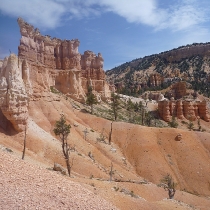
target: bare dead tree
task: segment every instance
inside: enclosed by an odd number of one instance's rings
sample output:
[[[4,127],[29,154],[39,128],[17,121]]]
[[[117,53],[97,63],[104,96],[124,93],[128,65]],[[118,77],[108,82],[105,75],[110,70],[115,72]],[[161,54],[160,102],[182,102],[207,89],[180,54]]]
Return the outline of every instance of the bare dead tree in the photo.
[[[110,179],[110,183],[112,180],[112,176],[114,173],[113,169],[113,165],[111,161],[110,173],[109,171]]]
[[[22,160],[23,160],[25,156],[26,144],[26,135],[27,127],[27,123],[25,126],[25,130],[24,141],[24,146],[23,144],[24,148],[23,146]]]
[[[87,129],[87,128],[83,131],[84,135],[84,138],[86,141],[87,135],[89,133]]]
[[[111,123],[111,128],[109,134],[109,146],[111,144],[112,136],[112,128],[113,120]]]

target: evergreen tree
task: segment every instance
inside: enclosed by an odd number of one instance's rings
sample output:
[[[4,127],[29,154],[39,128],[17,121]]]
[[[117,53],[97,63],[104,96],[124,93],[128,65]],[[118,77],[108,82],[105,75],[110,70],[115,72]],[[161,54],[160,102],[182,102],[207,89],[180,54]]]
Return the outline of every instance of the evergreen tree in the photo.
[[[112,100],[111,106],[114,116],[114,120],[116,121],[118,115],[118,111],[120,108],[120,98],[118,94],[112,93],[111,96],[111,102]]]
[[[171,122],[168,123],[170,127],[175,128],[179,127],[178,126],[178,124],[175,118],[175,116],[172,116],[172,118]]]
[[[194,127],[194,125],[192,121],[190,120],[189,119],[188,125],[188,129],[191,131]]]
[[[66,124],[66,120],[63,114],[62,114],[60,118],[60,120],[56,121],[55,127],[53,131],[54,131],[55,135],[58,135],[60,138],[62,142],[62,149],[66,163],[69,176],[70,176],[71,172],[71,166],[69,162],[70,156],[70,148],[67,142],[67,138],[70,132],[70,128],[71,128],[70,124]]]
[[[93,114],[93,105],[98,103],[98,102],[95,95],[94,95],[92,91],[92,87],[90,86],[89,85],[88,90],[86,102],[90,107],[91,105],[91,114]]]
[[[169,174],[168,174],[161,179],[161,183],[163,184],[164,189],[168,191],[169,199],[173,199],[176,191],[176,189],[175,189],[177,185],[177,183],[175,183],[171,175]]]

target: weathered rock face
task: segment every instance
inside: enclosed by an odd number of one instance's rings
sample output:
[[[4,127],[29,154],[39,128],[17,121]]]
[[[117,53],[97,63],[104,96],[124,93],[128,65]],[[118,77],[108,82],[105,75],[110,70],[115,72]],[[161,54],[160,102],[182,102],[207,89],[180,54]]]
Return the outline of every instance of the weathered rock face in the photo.
[[[208,122],[210,121],[210,117],[208,112],[207,105],[206,101],[201,101],[203,102],[198,102],[197,107],[198,107],[198,111],[200,118]]]
[[[158,109],[159,115],[164,121],[169,122],[171,120],[170,109],[169,104],[170,106],[170,101],[166,99],[162,100],[164,101],[159,101],[158,104]]]
[[[182,100],[177,100],[176,103],[176,114],[177,118],[183,120],[184,119],[183,110],[183,105]]]
[[[163,100],[158,102],[158,106],[159,116],[164,120],[168,122],[169,122],[172,117],[173,116],[177,117],[177,118],[182,120],[185,118],[192,121],[196,121],[195,120],[200,118],[208,122],[210,121],[210,117],[208,112],[207,107],[206,101],[201,101],[203,102],[198,101],[176,100],[178,101],[173,100],[169,101],[167,100]]]
[[[47,101],[59,100],[59,96],[55,95],[50,92],[52,86],[59,90],[61,92],[77,100],[84,101],[86,97],[86,92],[89,84],[93,87],[93,90],[99,100],[110,98],[110,88],[105,79],[105,74],[103,68],[103,59],[100,53],[96,56],[92,51],[86,51],[82,57],[78,51],[78,48],[80,43],[78,39],[70,40],[62,40],[41,35],[38,29],[34,29],[32,25],[26,23],[23,19],[19,18],[18,23],[20,27],[21,36],[22,35],[18,49],[18,57],[12,54],[7,58],[0,62],[0,105],[1,113],[12,123],[14,128],[18,131],[24,130],[27,123],[29,99],[34,101],[43,98]]]
[[[61,70],[57,76],[56,75],[55,85],[56,89],[57,89],[61,92],[77,100],[81,100],[85,98],[86,96],[86,95],[83,88],[82,87],[82,80],[80,75],[80,71],[78,71],[75,69],[76,70],[67,71]]]
[[[5,67],[1,69],[0,82],[0,108],[5,117],[13,124],[15,130],[20,131],[24,130],[27,122],[28,116],[28,108],[30,95],[32,92],[30,83],[29,78],[29,70],[27,67],[27,63],[25,60],[22,65],[18,66],[18,60],[17,55],[11,54],[8,59],[9,60],[5,59],[4,64]]]
[[[101,54],[99,52],[97,57],[92,51],[85,51],[81,58],[81,60],[82,76],[85,78],[95,80],[104,80],[105,78],[105,74],[103,70],[103,63],[104,61]]]
[[[34,29],[34,27],[26,22],[22,19],[18,17],[18,23],[20,27],[20,31],[22,36],[20,41],[19,52],[19,59],[26,59],[30,64],[32,68],[32,71],[42,71],[52,75],[50,80],[55,86],[58,90],[66,94],[70,94],[74,99],[84,101],[88,86],[92,83],[94,84],[93,89],[95,93],[100,95],[101,98],[105,98],[110,95],[110,90],[106,89],[107,84],[105,81],[105,74],[103,68],[103,64],[104,60],[99,52],[97,57],[92,51],[85,51],[83,56],[78,52],[78,48],[80,43],[78,39],[68,40],[62,40],[55,38],[52,39],[50,36],[45,36],[41,35],[38,29]],[[47,86],[53,86],[52,84],[50,85],[44,85]]]
[[[186,86],[186,82],[179,82],[175,83],[172,87],[172,90],[174,90],[174,95],[175,93],[174,97],[175,99],[179,99],[186,95],[187,90]]]
[[[154,87],[159,86],[163,83],[164,78],[158,73],[153,73],[155,74],[151,74],[149,78],[150,86]]]

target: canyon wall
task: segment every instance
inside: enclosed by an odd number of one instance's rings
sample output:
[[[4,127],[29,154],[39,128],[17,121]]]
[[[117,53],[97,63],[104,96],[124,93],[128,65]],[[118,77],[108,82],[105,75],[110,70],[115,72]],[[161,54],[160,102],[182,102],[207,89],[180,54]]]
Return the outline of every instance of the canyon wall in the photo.
[[[100,98],[105,99],[110,96],[110,88],[106,89],[108,85],[105,80],[105,73],[103,67],[104,60],[101,54],[96,55],[91,51],[85,51],[83,55],[79,53],[78,49],[80,42],[78,39],[68,40],[63,40],[55,38],[51,38],[49,35],[43,36],[38,29],[27,23],[22,19],[18,17],[18,22],[20,29],[21,36],[20,45],[18,48],[18,55],[20,60],[26,59],[31,66],[32,71],[39,69],[38,71],[48,72],[48,74],[53,74],[51,79],[53,83],[47,86],[53,86],[57,89],[63,93],[68,94],[73,98],[81,101],[85,101],[88,86],[92,84],[93,92]]]
[[[63,40],[55,38],[51,38],[49,35],[43,36],[38,29],[27,23],[22,19],[18,17],[18,22],[20,29],[21,37],[18,49],[18,56],[12,54],[7,58],[0,62],[0,111],[7,120],[11,122],[16,131],[23,131],[27,125],[29,101],[36,101],[42,99],[48,101],[60,100],[58,95],[51,93],[57,90],[76,100],[84,102],[86,99],[87,90],[89,85],[91,85],[94,93],[99,101],[110,98],[111,92],[110,86],[105,79],[105,73],[103,69],[104,60],[101,54],[96,55],[91,51],[85,51],[83,56],[79,53],[78,48],[80,43],[78,39],[68,40]]]

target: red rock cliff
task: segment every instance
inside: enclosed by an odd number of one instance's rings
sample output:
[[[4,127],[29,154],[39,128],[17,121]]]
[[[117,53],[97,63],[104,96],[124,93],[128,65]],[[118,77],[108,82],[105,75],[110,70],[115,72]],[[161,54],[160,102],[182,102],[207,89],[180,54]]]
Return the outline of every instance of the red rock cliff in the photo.
[[[102,56],[99,52],[97,56],[91,51],[85,51],[84,55],[81,55],[78,50],[79,45],[80,43],[78,39],[68,40],[62,40],[55,38],[52,39],[49,35],[45,36],[41,35],[38,29],[34,29],[34,27],[26,22],[22,19],[18,17],[18,23],[20,27],[20,31],[22,36],[20,42],[20,46],[18,47],[18,51],[19,59],[26,59],[30,65],[32,69],[31,71],[35,71],[39,73],[44,73],[44,72],[50,76],[49,80],[52,82],[46,86],[54,86],[60,91],[66,94],[68,94],[75,99],[80,100],[85,100],[88,85],[92,85],[95,94],[100,98],[105,99],[110,96],[110,92],[109,87],[105,80],[105,74],[103,68],[103,63],[104,61]]]

